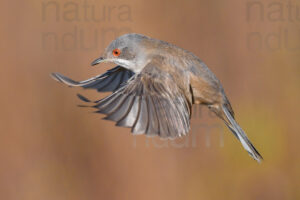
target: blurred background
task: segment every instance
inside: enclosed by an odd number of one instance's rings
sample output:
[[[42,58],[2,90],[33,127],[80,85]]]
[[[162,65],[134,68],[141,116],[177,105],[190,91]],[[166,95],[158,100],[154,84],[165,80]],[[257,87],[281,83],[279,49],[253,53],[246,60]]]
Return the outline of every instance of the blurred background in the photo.
[[[300,89],[300,25],[300,1],[253,1],[227,0],[208,1],[190,0],[113,1],[105,0],[30,0],[24,1],[0,1],[0,25],[1,90],[0,141],[0,200],[83,200],[106,199],[206,199],[245,199],[273,199],[300,199],[299,141]],[[69,88],[52,80],[48,74],[52,72],[59,72],[76,80],[83,80],[104,72],[114,66],[104,64],[90,67],[90,63],[101,54],[103,50],[114,38],[129,32],[136,32],[173,43],[196,54],[205,62],[221,81],[236,113],[236,118],[265,159],[260,165],[249,157],[240,144],[219,120],[202,107],[197,107],[192,119],[191,132],[189,136],[171,142],[131,135],[129,129],[117,127],[111,122],[102,120],[102,115],[94,114],[91,110],[77,107],[80,102],[75,93],[81,93],[95,100],[108,95],[78,88]]]

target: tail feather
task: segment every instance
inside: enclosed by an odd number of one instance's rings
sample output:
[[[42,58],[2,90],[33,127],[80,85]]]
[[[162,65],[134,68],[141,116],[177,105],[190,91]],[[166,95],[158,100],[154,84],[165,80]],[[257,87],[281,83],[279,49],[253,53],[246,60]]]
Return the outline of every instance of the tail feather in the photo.
[[[225,106],[222,107],[222,108],[225,115],[229,123],[225,123],[228,127],[233,133],[241,143],[245,149],[253,159],[260,163],[263,159],[262,157],[252,144],[244,132],[234,119],[233,117]]]

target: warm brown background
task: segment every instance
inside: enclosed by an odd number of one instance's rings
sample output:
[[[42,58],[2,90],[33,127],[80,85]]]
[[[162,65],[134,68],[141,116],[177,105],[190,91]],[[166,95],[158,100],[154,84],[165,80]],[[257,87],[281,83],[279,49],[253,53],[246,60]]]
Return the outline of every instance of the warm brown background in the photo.
[[[60,9],[58,13],[60,19],[56,22],[55,7],[48,6],[43,20],[43,2],[50,2],[46,0],[26,1],[0,1],[0,12],[1,103],[0,128],[0,200],[41,200],[152,199],[190,199],[235,199],[273,199],[300,199],[299,122],[300,109],[299,105],[300,95],[300,48],[291,49],[300,45],[299,29],[300,25],[300,12],[298,21],[295,11],[288,19],[289,12],[286,1],[269,1],[263,1],[251,9],[247,20],[247,4],[253,1],[229,0],[208,1],[190,0],[186,1],[170,0],[133,1],[87,0],[88,4],[93,5],[98,18],[104,14],[106,18],[98,22],[85,20],[83,11],[84,0],[52,1]],[[148,147],[144,135],[134,139],[128,129],[114,127],[112,122],[103,121],[100,115],[92,114],[89,110],[76,107],[80,102],[75,96],[78,91],[94,99],[100,99],[105,95],[94,92],[67,88],[48,77],[51,72],[60,72],[75,79],[82,80],[106,71],[110,66],[101,65],[93,68],[89,66],[90,62],[99,56],[105,46],[116,36],[126,32],[137,32],[168,41],[191,51],[204,60],[221,81],[234,107],[238,120],[265,159],[261,166],[252,160],[228,130],[224,128],[224,146],[220,148],[216,131],[211,133],[211,147],[206,146],[205,139],[198,126],[205,123],[223,125],[220,121],[206,113],[192,118],[192,130],[198,130],[197,147],[176,148],[168,143],[169,147],[157,148],[150,142]],[[76,37],[77,46],[72,46],[74,42],[69,34],[62,43],[62,36],[75,30],[84,34],[82,38],[88,47],[94,42],[96,46],[90,50],[79,47],[80,37]],[[58,49],[54,48],[54,39],[47,39],[44,48],[42,44],[42,36],[50,31],[57,36]],[[73,19],[75,14],[67,12],[78,5],[78,21]],[[292,1],[293,7],[300,9],[300,1]],[[118,34],[116,31],[106,32],[109,28],[122,29]],[[278,19],[282,8],[283,19]],[[117,7],[108,13],[110,6]],[[258,34],[262,39],[260,47],[259,43]]]

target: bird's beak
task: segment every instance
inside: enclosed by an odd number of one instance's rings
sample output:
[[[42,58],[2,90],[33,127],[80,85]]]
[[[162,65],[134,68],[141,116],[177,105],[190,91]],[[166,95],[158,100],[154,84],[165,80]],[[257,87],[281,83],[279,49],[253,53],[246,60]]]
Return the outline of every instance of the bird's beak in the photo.
[[[101,57],[99,58],[98,58],[91,63],[91,66],[97,65],[98,64],[106,60],[102,57]]]

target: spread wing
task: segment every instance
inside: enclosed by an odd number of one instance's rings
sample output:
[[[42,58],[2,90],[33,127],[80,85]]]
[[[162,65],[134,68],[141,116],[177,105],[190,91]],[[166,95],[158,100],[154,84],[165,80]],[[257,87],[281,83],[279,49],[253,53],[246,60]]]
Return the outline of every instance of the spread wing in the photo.
[[[115,121],[117,126],[130,127],[133,134],[159,135],[164,138],[172,138],[188,134],[190,126],[190,121],[191,104],[182,91],[175,83],[172,76],[168,73],[163,72],[156,66],[149,64],[138,74],[137,74],[122,87],[104,99],[96,101],[94,107],[98,109],[98,112],[106,115],[105,119]]]
[[[98,76],[82,81],[78,82],[71,79],[61,74],[57,73],[53,73],[51,74],[54,79],[60,82],[67,84],[68,86],[75,87],[79,86],[84,88],[88,88],[95,89],[100,92],[107,92],[114,91],[118,89],[131,78],[134,74],[135,73],[131,71],[124,68],[120,66],[117,66]]]

